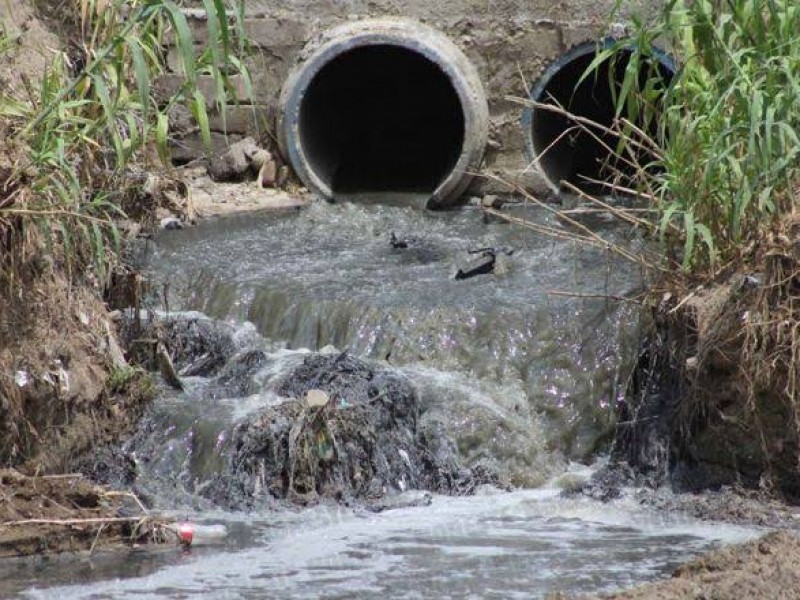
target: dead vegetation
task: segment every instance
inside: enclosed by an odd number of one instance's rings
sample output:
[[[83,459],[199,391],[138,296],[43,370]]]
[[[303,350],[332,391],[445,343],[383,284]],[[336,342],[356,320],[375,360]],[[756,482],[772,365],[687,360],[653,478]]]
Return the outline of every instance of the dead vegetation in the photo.
[[[670,480],[681,489],[697,490],[737,484],[771,493],[793,502],[800,500],[800,264],[800,217],[792,211],[754,241],[739,266],[702,283],[673,275],[653,291],[652,319],[638,369],[633,379],[627,404],[623,408],[617,443],[617,455],[659,481]]]
[[[71,551],[92,553],[98,550],[132,546],[138,544],[167,543],[178,544],[177,535],[166,520],[151,516],[136,496],[131,493],[110,491],[90,483],[79,474],[26,476],[14,470],[7,469],[0,472],[0,558]]]

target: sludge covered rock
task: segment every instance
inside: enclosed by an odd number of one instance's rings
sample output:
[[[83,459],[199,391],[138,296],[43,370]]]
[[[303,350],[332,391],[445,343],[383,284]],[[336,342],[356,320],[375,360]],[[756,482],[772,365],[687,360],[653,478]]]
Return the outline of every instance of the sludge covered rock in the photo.
[[[223,468],[201,492],[216,503],[233,508],[246,508],[276,499],[307,503],[326,498],[347,502],[353,500],[374,500],[410,489],[420,489],[449,494],[470,493],[478,484],[495,482],[496,476],[484,470],[461,467],[454,444],[434,424],[418,428],[419,397],[410,383],[398,372],[343,354],[336,355],[311,354],[280,383],[278,390],[286,401],[264,409],[237,425],[231,434]],[[314,406],[304,400],[311,389],[327,393],[327,403]]]

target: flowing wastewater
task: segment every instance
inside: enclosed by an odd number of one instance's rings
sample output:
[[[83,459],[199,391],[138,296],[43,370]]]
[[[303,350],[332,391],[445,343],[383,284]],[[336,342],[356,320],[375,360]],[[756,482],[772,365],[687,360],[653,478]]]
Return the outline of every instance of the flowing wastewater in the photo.
[[[158,279],[163,311],[224,326],[234,347],[232,354],[258,349],[265,357],[226,387],[209,376],[186,375],[184,392],[165,391],[126,448],[136,459],[138,491],[161,510],[200,523],[226,525],[229,535],[211,546],[136,551],[124,556],[19,561],[0,566],[0,594],[36,598],[377,598],[539,598],[552,591],[583,592],[609,591],[666,576],[676,564],[715,545],[749,539],[756,530],[701,523],[681,516],[648,511],[625,499],[605,504],[561,492],[591,472],[590,464],[611,440],[615,406],[624,392],[625,376],[636,351],[637,304],[623,300],[642,287],[637,269],[610,252],[486,218],[474,207],[438,213],[388,205],[316,203],[303,211],[230,217],[160,236],[151,263]],[[248,511],[220,507],[203,494],[231,451],[231,434],[237,424],[283,401],[277,384],[312,352],[344,351],[376,362],[409,380],[420,400],[420,427],[435,424],[453,441],[463,465],[481,468],[520,490],[509,492],[483,484],[468,496],[445,496],[409,490],[399,495],[416,505],[376,512],[356,502],[295,509],[274,501]],[[494,273],[455,280],[458,266],[475,258],[469,250],[495,249]],[[641,243],[627,229],[598,220],[593,225],[611,243],[634,249]],[[519,206],[508,210],[542,226],[559,227],[553,216],[539,208]],[[405,482],[390,482],[403,491]]]

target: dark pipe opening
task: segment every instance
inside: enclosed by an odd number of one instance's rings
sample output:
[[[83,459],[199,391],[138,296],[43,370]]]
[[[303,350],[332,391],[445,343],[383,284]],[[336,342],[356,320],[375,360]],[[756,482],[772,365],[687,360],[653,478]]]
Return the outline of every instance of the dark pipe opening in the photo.
[[[532,147],[532,154],[539,158],[540,168],[555,186],[563,180],[568,181],[586,193],[595,194],[610,193],[610,187],[601,184],[591,183],[588,179],[611,182],[616,175],[622,175],[622,185],[630,183],[633,167],[615,159],[603,144],[614,149],[619,141],[616,136],[593,129],[600,141],[587,132],[579,130],[571,119],[540,108],[534,108],[530,117],[529,143]],[[612,125],[615,117],[615,104],[609,78],[610,74],[618,91],[622,84],[631,52],[625,52],[614,61],[608,60],[600,64],[595,73],[589,75],[576,87],[577,83],[596,56],[596,46],[592,44],[574,50],[556,62],[537,85],[532,94],[532,100],[544,103],[558,104],[572,114],[589,119],[606,127]],[[666,57],[655,65],[655,73],[662,82],[665,91],[674,73],[674,69]],[[656,120],[645,126],[641,121],[637,124],[654,137],[657,133],[658,124]],[[640,86],[644,84],[650,74],[648,66],[643,64],[639,72]]]
[[[338,55],[321,69],[308,86],[299,110],[299,137],[310,168],[330,186],[333,196],[369,192],[401,192],[432,193],[454,168],[462,151],[464,139],[464,113],[457,93],[448,77],[439,66],[421,54],[400,46],[373,45],[356,48]]]

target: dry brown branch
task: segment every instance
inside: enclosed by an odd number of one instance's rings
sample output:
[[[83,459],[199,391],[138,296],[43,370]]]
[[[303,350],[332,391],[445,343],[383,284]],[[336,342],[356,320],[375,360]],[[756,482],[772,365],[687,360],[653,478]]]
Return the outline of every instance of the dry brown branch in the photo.
[[[51,525],[61,525],[65,526],[76,525],[102,523],[108,524],[113,523],[128,523],[142,521],[148,517],[107,517],[87,518],[65,519],[27,519],[0,523],[0,527],[6,527],[28,525],[34,524]]]
[[[606,240],[586,226],[562,212],[550,204],[542,201],[520,186],[516,185],[514,187],[526,200],[561,218],[581,233],[580,240],[601,249],[609,250],[630,261],[651,269],[664,270],[663,267],[647,261],[643,255],[634,254],[618,245]],[[527,228],[536,230],[537,226],[523,219],[506,214],[495,209],[483,208],[486,213],[511,222],[518,224]],[[488,175],[487,177],[502,181],[492,175]]]
[[[638,304],[642,304],[644,301],[640,299],[624,297],[616,295],[604,294],[582,293],[556,290],[547,290],[546,293],[554,296],[569,297],[591,299],[601,299]]]
[[[573,114],[558,104],[539,102],[514,96],[505,96],[506,100],[520,105],[550,112],[569,119],[582,126],[583,130],[589,133],[593,130],[597,130],[618,137],[622,137],[622,132],[608,127],[593,120],[582,116]],[[632,138],[628,137],[626,143],[651,155],[658,160],[664,157],[659,153],[655,152],[651,144],[646,145]],[[594,134],[592,136],[604,145],[612,154],[617,155]]]
[[[611,192],[617,192],[630,197],[653,202],[658,201],[658,197],[651,194],[639,191],[629,187],[623,186],[617,183],[600,180],[585,176],[582,176],[582,180],[597,186],[608,188]],[[652,212],[657,212],[657,209],[646,209]],[[589,196],[594,200],[596,198]]]
[[[118,491],[105,491],[102,495],[106,497],[128,497],[133,499],[137,504],[144,514],[149,514],[149,511],[140,500],[137,495],[132,492]]]
[[[93,554],[94,549],[99,539],[102,532],[106,525],[105,523],[101,523],[99,527],[96,535],[93,541],[89,550],[89,556],[91,557]]]
[[[543,151],[538,153],[536,157],[526,166],[525,171],[537,165],[547,154],[547,153],[565,137],[575,130],[581,130],[577,125],[566,129],[553,140]]]
[[[587,200],[600,206],[618,218],[631,224],[646,230],[651,230],[653,226],[651,222],[631,215],[627,209],[616,207],[609,204],[597,198],[587,194],[571,183],[563,180],[562,184],[575,193],[581,198]]]

